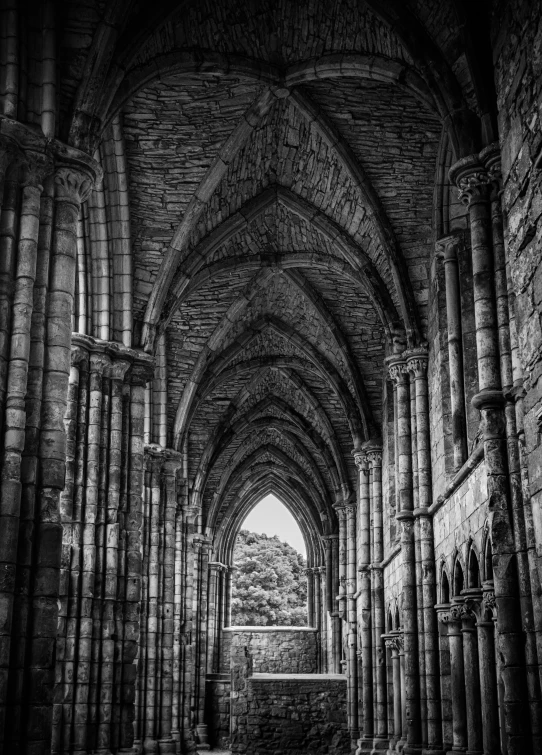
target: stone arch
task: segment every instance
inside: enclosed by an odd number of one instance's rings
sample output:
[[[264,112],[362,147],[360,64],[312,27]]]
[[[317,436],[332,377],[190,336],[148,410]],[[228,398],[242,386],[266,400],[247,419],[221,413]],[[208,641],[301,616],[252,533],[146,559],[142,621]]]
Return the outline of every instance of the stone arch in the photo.
[[[242,336],[211,362],[211,357],[214,353],[209,346],[205,347],[198,358],[189,381],[189,385],[185,388],[177,410],[173,433],[175,446],[178,448],[181,444],[187,417],[198,387],[207,371],[217,372],[226,365],[254,339],[259,331],[269,327],[293,342],[313,365],[319,374],[335,393],[341,404],[351,430],[354,446],[358,447],[362,439],[369,439],[368,425],[364,416],[360,415],[348,388],[339,373],[323,355],[303,339],[289,326],[276,318],[268,318],[248,324]],[[213,336],[209,343],[213,343],[217,340]]]
[[[390,294],[378,271],[365,251],[333,220],[309,202],[282,185],[273,185],[246,202],[243,206],[206,235],[187,256],[188,263],[185,270],[177,274],[172,282],[168,315],[174,313],[193,279],[204,266],[204,261],[221,245],[245,228],[276,202],[312,225],[338,250],[345,260],[344,268],[327,256],[326,262],[361,285],[373,303],[385,329],[389,331],[398,324],[398,316]],[[257,255],[250,255],[244,260],[245,264],[252,259],[260,264],[268,260],[271,267],[278,268],[281,255],[272,255],[268,258],[261,258]],[[149,325],[156,324],[160,315],[154,304],[146,310],[145,320]],[[219,262],[213,272],[229,269],[227,260]],[[305,265],[313,266],[318,259],[318,255],[306,257]],[[292,262],[301,263],[304,258],[303,254],[290,255]],[[202,281],[211,275],[210,271],[202,273]],[[400,299],[406,297],[398,292]]]

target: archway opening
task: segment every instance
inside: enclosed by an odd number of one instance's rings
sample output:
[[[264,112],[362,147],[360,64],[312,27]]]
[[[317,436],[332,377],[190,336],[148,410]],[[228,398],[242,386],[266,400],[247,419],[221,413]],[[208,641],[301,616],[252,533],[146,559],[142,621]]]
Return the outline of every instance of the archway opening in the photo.
[[[285,505],[274,494],[269,494],[259,501],[251,510],[243,522],[236,539],[233,557],[234,574],[232,584],[231,621],[233,626],[307,626],[307,614],[306,544],[302,533],[295,519]]]

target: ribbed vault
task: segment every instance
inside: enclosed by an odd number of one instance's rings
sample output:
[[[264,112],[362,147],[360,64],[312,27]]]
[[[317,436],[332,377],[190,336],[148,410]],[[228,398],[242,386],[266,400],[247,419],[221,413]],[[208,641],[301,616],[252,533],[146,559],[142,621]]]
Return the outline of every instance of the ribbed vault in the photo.
[[[263,484],[278,493],[312,537],[335,530],[334,502],[347,500],[357,486],[352,451],[382,434],[384,360],[398,341],[415,347],[426,338],[433,190],[445,171],[439,164],[472,148],[474,118],[485,111],[476,65],[456,79],[452,48],[423,6],[338,0],[330,5],[265,1],[257,4],[159,1],[145,8],[145,29],[140,24],[144,7],[136,3],[125,17],[121,7],[109,9],[100,29],[102,43],[88,53],[95,67],[82,78],[66,128],[74,143],[121,131],[126,145],[134,274],[133,310],[140,346],[159,357],[159,368],[149,400],[154,440],[163,439],[185,456],[188,499],[201,512],[202,524],[218,549],[227,549],[240,518]],[[441,11],[449,29],[456,29],[452,6]]]

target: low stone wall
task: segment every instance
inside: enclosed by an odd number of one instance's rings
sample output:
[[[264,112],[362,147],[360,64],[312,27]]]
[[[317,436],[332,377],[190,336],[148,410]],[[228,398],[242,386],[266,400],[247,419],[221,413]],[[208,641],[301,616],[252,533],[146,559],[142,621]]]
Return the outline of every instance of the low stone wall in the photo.
[[[346,677],[339,675],[308,674],[302,675],[255,674],[246,679],[245,689],[240,689],[236,702],[236,728],[232,743],[232,753],[243,753],[247,755],[260,755],[279,752],[284,755],[350,755],[350,741],[347,729]]]
[[[223,662],[222,672],[230,671],[229,661],[233,646],[246,647],[252,659],[254,673],[282,673],[303,674],[316,673],[318,669],[318,634],[316,629],[307,627],[228,627],[223,629],[221,655]]]

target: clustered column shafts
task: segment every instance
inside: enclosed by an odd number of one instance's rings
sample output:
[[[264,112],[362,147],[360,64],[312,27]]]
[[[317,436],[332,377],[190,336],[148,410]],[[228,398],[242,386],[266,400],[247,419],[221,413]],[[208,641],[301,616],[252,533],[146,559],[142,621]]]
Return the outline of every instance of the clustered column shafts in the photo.
[[[370,564],[371,560],[370,543],[370,471],[365,452],[354,452],[354,457],[358,473],[358,500],[359,544],[359,594],[357,609],[360,642],[362,675],[361,682],[362,717],[360,748],[365,749],[374,736],[373,718],[372,642],[371,601],[371,581]]]
[[[408,724],[405,752],[419,751],[421,747],[420,687],[419,682],[416,577],[413,501],[412,452],[409,383],[405,359],[401,356],[389,357],[389,369],[391,378],[396,382],[397,420],[397,457],[399,489],[398,493],[399,507],[396,516],[401,532],[403,603],[403,616],[406,716]]]
[[[497,252],[497,272],[499,273],[499,239],[492,222],[489,186],[491,182],[487,153],[462,158],[450,169],[450,179],[458,186],[461,198],[467,205],[470,223],[473,273],[474,311],[475,315],[479,392],[473,399],[473,405],[480,410],[489,501],[492,501],[492,528],[493,568],[497,606],[498,653],[500,657],[500,673],[504,687],[502,704],[509,755],[518,755],[526,749],[526,732],[532,732],[532,743],[536,750],[540,744],[540,686],[527,688],[523,671],[528,663],[529,644],[523,652],[525,644],[522,637],[521,612],[518,597],[518,575],[521,580],[521,558],[517,540],[521,537],[517,513],[518,501],[511,495],[509,487],[509,464],[506,434],[505,400],[502,389],[500,350],[504,346],[505,359],[508,349],[502,338],[499,345],[499,320],[497,311],[494,246]]]
[[[0,502],[0,687],[5,690],[0,707],[0,746],[8,750],[24,748],[35,751],[50,746],[54,675],[52,659],[57,637],[59,582],[61,570],[61,545],[60,496],[64,486],[66,463],[66,430],[64,425],[70,368],[71,320],[76,249],[75,237],[77,214],[100,172],[95,162],[82,152],[43,137],[40,133],[15,121],[3,120],[0,144],[0,178],[2,206],[0,221],[0,456],[2,487]]]
[[[118,345],[74,334],[67,413],[67,464],[66,485],[61,497],[62,553],[55,698],[52,753],[87,752],[90,742],[97,752],[107,755],[115,748],[131,747],[133,712],[131,701],[135,668],[134,638],[139,626],[139,592],[137,587],[141,567],[134,558],[140,551],[140,529],[130,528],[130,522],[140,523],[142,499],[126,495],[128,488],[123,487],[132,476],[138,482],[138,448],[133,445],[140,439],[139,412],[137,384],[148,379],[152,368],[151,356]],[[125,453],[131,443],[131,454]]]
[[[386,675],[384,642],[382,638],[385,628],[384,590],[382,561],[384,552],[382,502],[382,450],[379,444],[369,444],[366,448],[367,457],[371,471],[370,508],[372,515],[372,551],[371,556],[372,612],[373,641],[375,665],[373,672],[373,683],[376,691],[374,713],[375,724],[374,729],[374,738],[382,740],[387,737]]]
[[[347,627],[347,636],[346,640],[347,648],[348,698],[348,719],[351,739],[355,741],[359,737],[358,722],[358,686],[357,663],[357,623],[355,595],[357,583],[356,576],[356,510],[354,505],[348,503],[345,507],[347,556],[346,585],[347,609],[346,615]]]
[[[427,373],[429,360],[427,346],[422,346],[403,353],[407,360],[407,367],[413,377],[414,399],[414,408],[416,415],[416,430],[417,436],[415,449],[418,469],[417,482],[418,490],[417,507],[414,511],[417,527],[416,535],[419,554],[420,584],[418,594],[418,632],[423,641],[424,662],[420,667],[420,673],[423,677],[424,703],[423,719],[426,725],[423,735],[424,749],[436,752],[442,752],[442,731],[439,683],[438,635],[436,617],[434,606],[436,602],[436,587],[433,521],[429,511],[432,500],[430,437],[429,397]]]

